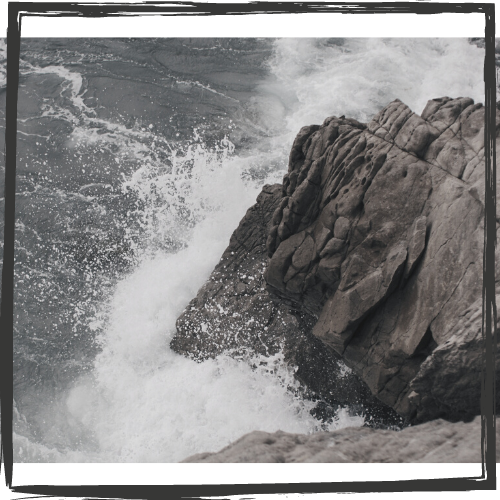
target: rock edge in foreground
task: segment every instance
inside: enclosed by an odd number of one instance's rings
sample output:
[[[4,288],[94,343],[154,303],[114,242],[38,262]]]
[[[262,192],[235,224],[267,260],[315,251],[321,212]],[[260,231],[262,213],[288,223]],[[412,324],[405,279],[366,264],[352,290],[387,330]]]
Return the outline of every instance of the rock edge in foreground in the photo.
[[[481,417],[477,417],[470,423],[450,423],[443,420],[437,420],[405,429],[399,432],[361,427],[351,427],[331,432],[325,432],[307,435],[286,433],[281,431],[274,433],[255,431],[248,434],[216,453],[201,453],[187,458],[182,462],[189,463],[318,463],[326,462],[331,463],[474,463],[481,462]],[[500,462],[500,428],[496,426],[496,459]]]

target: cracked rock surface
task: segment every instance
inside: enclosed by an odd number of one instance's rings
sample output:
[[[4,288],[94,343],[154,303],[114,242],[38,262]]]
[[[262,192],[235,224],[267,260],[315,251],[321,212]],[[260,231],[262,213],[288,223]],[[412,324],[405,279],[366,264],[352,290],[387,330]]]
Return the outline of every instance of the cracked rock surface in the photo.
[[[266,244],[270,260],[264,275],[270,292],[317,318],[313,335],[336,352],[367,385],[375,396],[409,420],[419,422],[440,418],[455,420],[471,418],[480,413],[480,392],[482,361],[481,319],[484,229],[484,108],[470,99],[445,97],[429,101],[419,117],[398,99],[389,104],[366,125],[351,119],[330,117],[321,124],[302,128],[294,142],[279,201],[272,216]],[[497,359],[497,380],[500,380],[500,359]],[[500,124],[500,114],[497,110],[497,131]]]

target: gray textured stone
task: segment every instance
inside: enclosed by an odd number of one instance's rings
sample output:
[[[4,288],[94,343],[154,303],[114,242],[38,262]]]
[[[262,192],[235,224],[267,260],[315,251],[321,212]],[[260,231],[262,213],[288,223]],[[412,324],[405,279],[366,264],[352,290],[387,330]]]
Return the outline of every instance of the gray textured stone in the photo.
[[[478,387],[481,372],[480,337],[468,341],[465,329],[460,326],[472,304],[479,311],[482,293],[484,194],[484,108],[468,98],[453,99],[446,97],[429,101],[420,117],[399,100],[389,104],[366,126],[342,118],[330,117],[320,126],[309,128],[307,140],[301,143],[302,163],[290,158],[288,177],[297,171],[295,188],[287,190],[296,205],[310,207],[300,221],[295,221],[296,230],[281,239],[268,238],[270,262],[265,277],[271,291],[283,298],[288,298],[319,319],[312,332],[327,345],[335,350],[368,385],[375,395],[407,418],[420,421],[441,417],[456,419],[479,414],[478,398],[472,397]],[[293,238],[302,233],[316,234],[318,226],[324,234],[333,233],[322,249],[314,248],[309,267],[301,251],[301,269],[308,269],[307,275],[295,273],[292,286],[282,281],[294,259]],[[321,183],[313,190],[303,185],[313,164],[315,180],[321,167]],[[453,379],[458,381],[466,396],[459,405],[456,389],[449,387]],[[307,204],[299,199],[307,190]],[[497,131],[500,116],[497,111]]]
[[[387,430],[352,427],[330,432],[317,433],[309,435],[293,434],[280,431],[273,433],[255,431],[244,436],[216,453],[202,453],[187,458],[182,462],[189,463],[476,463],[481,462],[481,426],[480,417],[476,417],[471,423],[450,423],[443,420],[437,420],[412,427],[408,427],[399,432]],[[496,451],[497,463],[500,459],[500,427],[496,425]]]
[[[427,220],[425,216],[421,216],[416,219],[410,232],[410,241],[408,247],[408,258],[406,262],[406,266],[404,272],[404,280],[406,281],[413,271],[424,251],[426,244],[426,222]]]
[[[179,319],[172,349],[200,360],[230,351],[237,355],[272,354],[282,349],[288,362],[297,368],[296,377],[319,397],[342,404],[366,403],[376,409],[372,394],[414,423],[441,418],[458,421],[480,414],[479,398],[482,364],[481,310],[484,201],[484,109],[467,98],[430,100],[420,118],[398,100],[386,106],[367,126],[350,119],[330,117],[320,126],[303,127],[295,140],[282,186],[266,186],[231,238],[230,245],[207,283]],[[330,456],[330,448],[286,456],[280,447],[276,455],[266,442],[269,461],[344,461],[390,461],[376,450],[387,445],[374,436],[384,436],[392,454],[398,448],[402,454],[395,461],[449,461],[450,455],[439,455],[454,440],[451,424],[436,421],[422,428],[445,433],[441,437],[401,439],[412,434],[414,426],[399,433],[373,434],[367,429],[345,430],[347,439],[373,443],[363,451]],[[354,371],[348,381],[339,377],[340,358]],[[211,461],[259,461],[251,453],[246,457]],[[251,447],[261,439],[256,433],[245,445]],[[470,462],[472,457],[459,450],[457,457]],[[288,437],[284,441],[302,442],[303,437]],[[497,359],[497,378],[500,382],[500,359]],[[310,443],[327,440],[319,434]],[[497,381],[497,403],[500,399],[500,385]]]

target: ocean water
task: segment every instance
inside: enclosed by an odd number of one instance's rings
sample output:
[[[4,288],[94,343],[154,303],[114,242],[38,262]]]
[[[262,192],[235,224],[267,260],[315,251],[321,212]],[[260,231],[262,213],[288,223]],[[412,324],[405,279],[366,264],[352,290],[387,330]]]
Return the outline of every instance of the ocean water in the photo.
[[[177,462],[194,453],[218,450],[250,430],[307,432],[364,424],[364,419],[343,409],[332,422],[321,423],[309,413],[315,404],[299,397],[292,367],[287,367],[279,355],[269,359],[235,360],[226,355],[198,364],[169,350],[169,342],[175,332],[175,320],[208,277],[228,243],[231,234],[265,183],[282,182],[292,141],[302,126],[322,122],[328,115],[346,115],[364,122],[397,97],[419,114],[430,98],[468,96],[483,103],[483,49],[464,39],[289,39],[22,39],[19,97],[16,205],[14,372],[14,453],[16,462]],[[5,71],[0,69],[0,97],[5,100]],[[5,47],[0,46],[0,64],[5,64]]]

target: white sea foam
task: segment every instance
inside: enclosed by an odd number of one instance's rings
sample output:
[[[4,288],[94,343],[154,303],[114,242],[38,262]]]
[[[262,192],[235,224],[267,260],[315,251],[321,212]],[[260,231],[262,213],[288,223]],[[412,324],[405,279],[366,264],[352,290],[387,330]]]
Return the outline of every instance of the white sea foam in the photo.
[[[41,67],[29,65],[31,70],[31,72],[41,74],[55,74],[65,80],[65,87],[69,90],[71,99],[74,105],[82,111],[92,114],[92,110],[84,103],[83,98],[80,93],[83,83],[83,79],[81,74],[77,72],[73,72],[62,66],[49,66]]]
[[[455,97],[464,96],[471,97],[477,102],[484,102],[484,85],[483,76],[484,50],[472,45],[465,39],[344,39],[336,42],[316,39],[301,39],[286,38],[275,41],[275,54],[268,63],[272,75],[260,90],[280,101],[286,110],[280,124],[276,123],[276,106],[262,106],[262,120],[272,123],[275,130],[282,130],[273,144],[273,150],[284,143],[288,149],[300,128],[306,125],[322,123],[326,117],[333,115],[351,117],[366,123],[385,106],[398,97],[417,114],[421,113],[429,99],[445,96]]]
[[[245,210],[254,202],[258,192],[258,186],[247,184],[242,179],[245,164],[231,154],[234,147],[227,139],[223,139],[214,147],[208,148],[200,141],[178,150],[171,149],[168,161],[156,161],[149,157],[122,185],[123,191],[132,190],[142,203],[140,210],[141,225],[144,231],[141,235],[142,240],[146,239],[150,250],[156,248],[155,242],[166,241],[170,238],[190,245],[190,230],[207,217],[219,217],[228,211],[237,217],[231,222],[227,222],[229,228],[236,227]],[[230,231],[221,236],[227,243]]]

